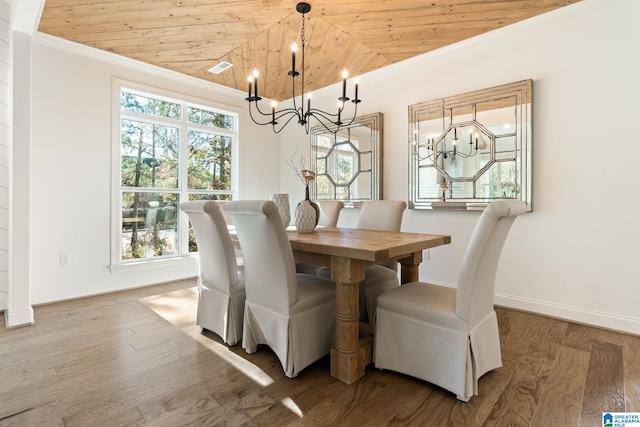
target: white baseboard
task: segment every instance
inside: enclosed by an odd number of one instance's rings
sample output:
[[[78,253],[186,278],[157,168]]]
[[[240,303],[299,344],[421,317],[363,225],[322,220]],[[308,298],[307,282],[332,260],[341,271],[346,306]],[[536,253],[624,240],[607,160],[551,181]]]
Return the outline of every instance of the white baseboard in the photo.
[[[23,326],[30,325],[34,323],[34,314],[33,310],[30,306],[29,308],[21,311],[10,311],[5,309],[4,313],[5,317],[5,324],[7,329]]]
[[[574,307],[558,304],[501,294],[496,294],[495,299],[496,305],[561,319],[578,323],[604,328],[636,335],[640,335],[640,318],[632,318],[613,314],[582,309]]]
[[[184,257],[172,259],[110,267],[111,279],[106,281],[67,287],[44,292],[33,292],[31,296],[32,305],[46,304],[56,302],[115,292],[195,277],[198,273],[198,260],[194,257]]]

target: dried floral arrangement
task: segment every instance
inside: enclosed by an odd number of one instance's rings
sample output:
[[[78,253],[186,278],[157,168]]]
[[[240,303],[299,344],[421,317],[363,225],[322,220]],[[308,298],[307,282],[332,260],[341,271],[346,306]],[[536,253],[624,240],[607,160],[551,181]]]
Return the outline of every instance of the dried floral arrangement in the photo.
[[[301,155],[297,166],[294,160],[297,153],[298,149],[297,147],[293,154],[289,160],[284,159],[288,166],[293,170],[295,175],[296,175],[308,189],[309,183],[315,179],[315,173],[310,170],[305,168],[305,158]]]

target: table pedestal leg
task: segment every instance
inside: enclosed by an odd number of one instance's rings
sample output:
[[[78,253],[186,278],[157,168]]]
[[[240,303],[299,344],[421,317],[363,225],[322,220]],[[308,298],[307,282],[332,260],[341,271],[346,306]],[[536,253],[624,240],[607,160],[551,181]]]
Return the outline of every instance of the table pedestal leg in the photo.
[[[398,261],[401,265],[401,284],[405,284],[410,282],[419,281],[419,265],[422,261],[422,252],[414,252],[411,256],[400,259]]]
[[[331,266],[332,278],[336,283],[337,288],[336,303],[336,348],[332,349],[330,359],[332,376],[348,384],[352,384],[364,375],[365,351],[359,345],[359,284],[364,278],[365,264],[361,261],[338,257],[333,257]]]

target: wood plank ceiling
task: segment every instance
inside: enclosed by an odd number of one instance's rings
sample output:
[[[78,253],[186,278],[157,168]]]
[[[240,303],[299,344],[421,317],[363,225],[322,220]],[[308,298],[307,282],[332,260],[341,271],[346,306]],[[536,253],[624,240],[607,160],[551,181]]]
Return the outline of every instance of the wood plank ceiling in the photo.
[[[297,0],[46,0],[38,29],[42,32],[185,74],[241,90],[247,91],[247,78],[255,67],[260,71],[260,95],[278,101],[291,98],[291,81],[287,73],[291,68],[291,44],[295,41],[300,47],[301,14],[296,11]],[[305,17],[306,48],[305,87],[308,92],[340,81],[342,70],[346,68],[351,76],[356,76],[573,3],[581,0],[310,0],[311,10]],[[221,61],[229,62],[234,66],[217,75],[206,71]]]

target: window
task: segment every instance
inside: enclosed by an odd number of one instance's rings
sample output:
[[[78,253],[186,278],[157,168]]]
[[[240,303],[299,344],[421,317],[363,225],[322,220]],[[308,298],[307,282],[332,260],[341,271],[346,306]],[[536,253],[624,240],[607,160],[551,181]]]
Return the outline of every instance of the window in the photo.
[[[140,89],[118,84],[118,140],[114,171],[118,175],[117,194],[113,197],[118,211],[113,213],[119,220],[112,261],[116,264],[181,255],[196,250],[193,234],[187,224],[181,223],[179,204],[187,200],[231,200],[236,197],[237,177],[238,113],[207,106],[205,101],[182,100],[175,94],[159,94],[152,89]]]

